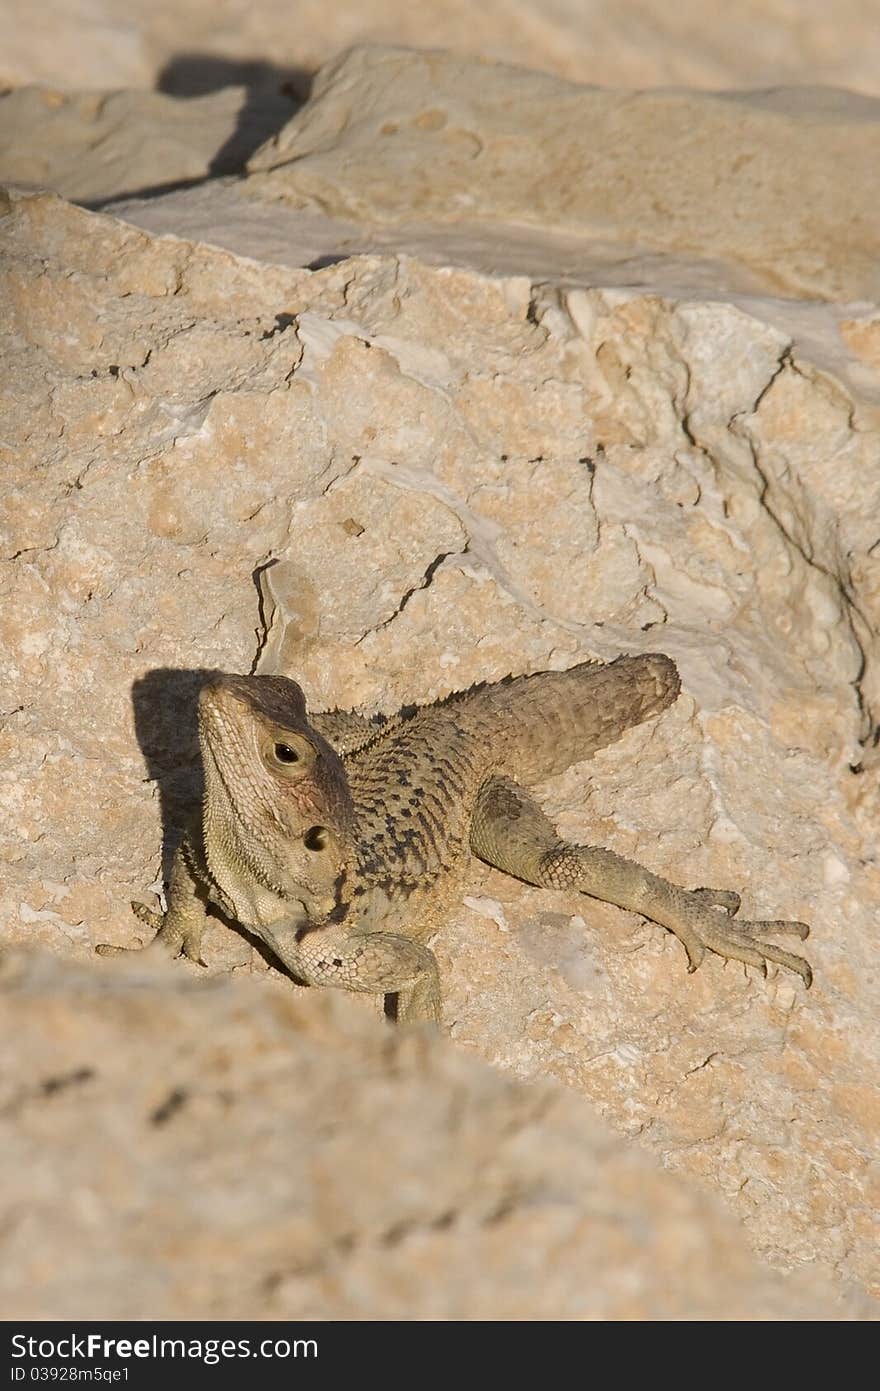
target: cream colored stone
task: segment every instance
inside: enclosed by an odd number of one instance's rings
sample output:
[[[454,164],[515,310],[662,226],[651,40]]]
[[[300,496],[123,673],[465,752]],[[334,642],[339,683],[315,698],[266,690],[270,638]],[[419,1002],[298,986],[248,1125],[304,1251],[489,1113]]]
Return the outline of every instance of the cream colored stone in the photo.
[[[0,95],[0,180],[48,187],[78,202],[90,204],[237,171],[254,148],[288,118],[296,103],[282,93],[267,92],[254,100],[242,86],[224,85],[222,90],[182,100],[159,92],[113,91],[71,92],[27,85]],[[106,69],[96,84],[104,88],[114,79]],[[69,72],[58,79],[67,87],[71,80]]]
[[[701,94],[676,89],[636,93],[575,86],[541,73],[466,60],[448,53],[377,47],[356,49],[321,70],[307,105],[249,161],[249,189],[257,195],[367,223],[468,224],[486,229],[506,222],[549,229],[628,253],[721,258],[741,281],[779,295],[832,299],[878,298],[880,229],[865,195],[880,161],[880,103],[839,91]]]
[[[20,1064],[2,1084],[4,1308],[11,1319],[400,1319],[846,1319],[867,1315],[869,1303],[853,1293],[839,1300],[826,1279],[805,1276],[794,1282],[761,1268],[748,1251],[743,1232],[719,1204],[606,1130],[573,1095],[544,1082],[528,1086],[463,1056],[441,1039],[388,1034],[347,999],[329,994],[297,1002],[279,985],[270,991],[227,981],[200,982],[166,969],[84,967],[23,952],[5,959],[1,984],[3,1051],[14,1050]]]
[[[477,866],[465,902],[436,944],[446,987],[446,1027],[458,1046],[525,1078],[563,1080],[625,1136],[640,1187],[650,1148],[684,1181],[717,1191],[747,1225],[752,1246],[782,1268],[815,1265],[868,1287],[876,1284],[873,1086],[880,1052],[875,956],[876,812],[866,734],[877,706],[879,605],[872,471],[878,447],[874,388],[857,389],[836,324],[857,319],[836,305],[794,321],[786,304],[723,301],[438,267],[404,254],[357,255],[314,273],[275,263],[258,240],[245,253],[143,231],[45,195],[11,195],[0,225],[4,301],[15,311],[2,365],[3,566],[0,614],[2,936],[86,963],[93,942],[143,940],[126,904],[158,881],[163,828],[172,835],[198,783],[191,708],[200,670],[287,669],[315,703],[390,708],[487,678],[631,650],[667,650],[681,666],[684,695],[670,711],[542,790],[565,833],[625,852],[685,883],[736,886],[749,914],[803,916],[813,924],[814,990],[714,959],[689,977],[680,945],[659,927],[580,897],[549,896]],[[411,1213],[391,1202],[378,1155],[390,1146],[426,1194],[424,1152],[448,1123],[451,1086],[423,1084],[433,1123],[381,1133],[349,1208],[318,1178],[318,1150],[302,1150],[309,1200],[270,1201],[289,1133],[278,1125],[262,1183],[246,1181],[277,1093],[260,1072],[261,1035],[213,1020],[211,985],[188,1024],[191,966],[117,1006],[112,962],[102,964],[108,1032],[60,965],[51,985],[23,989],[11,1029],[113,1066],[111,1089],[95,1093],[96,1134],[124,1128],[126,1168],[69,1145],[50,1119],[21,1122],[18,1175],[38,1188],[33,1267],[12,1258],[24,1311],[76,1314],[79,1282],[50,1275],[59,1250],[81,1250],[109,1311],[180,1309],[188,1279],[193,1314],[231,1316],[214,1254],[233,1250],[277,1317],[357,1315],[369,1289],[394,1313],[413,1313],[414,1272],[442,1268],[420,1313],[540,1316],[680,1316],[695,1288],[685,1275],[626,1294],[613,1274],[586,1298],[578,1253],[596,1238],[591,1215],[518,1213],[510,1230],[469,1217],[451,1255],[440,1209],[415,1204],[413,1236],[381,1244]],[[210,970],[252,975],[283,1056],[292,1030],[334,1036],[337,1003],[284,1004],[290,984],[219,922],[205,944]],[[191,1174],[218,1173],[214,1214],[232,1193],[236,1215],[207,1226],[184,1207],[171,1118],[142,1152],[139,1126],[168,1099],[191,1036],[207,1050],[178,1081],[193,1088]],[[212,1146],[226,1075],[249,1110],[239,1149]],[[342,1116],[362,1079],[332,1056],[323,1094]],[[510,1296],[532,1246],[561,1282]],[[165,1276],[151,1225],[172,1196],[163,1242],[174,1241],[182,1274]],[[616,1212],[617,1190],[575,1166],[573,1187]],[[611,1226],[607,1270],[631,1269],[630,1227]],[[453,1197],[464,1204],[489,1150],[478,1148]],[[340,1244],[315,1276],[306,1268],[327,1229]],[[387,1090],[388,1123],[414,1109],[408,1092]],[[694,1261],[697,1273],[736,1260],[725,1245]],[[825,1310],[807,1290],[769,1310]],[[533,1147],[545,1158],[557,1142],[538,1116]],[[345,1128],[333,1132],[343,1170],[350,1162]],[[699,1197],[695,1230],[714,1231]],[[123,1104],[135,1056],[139,1091]],[[88,1221],[105,1235],[76,1247]],[[464,1057],[437,1065],[478,1075]],[[60,1103],[81,1115],[76,1086]],[[673,1261],[672,1229],[656,1245]],[[346,1231],[371,1234],[348,1252]]]
[[[246,188],[307,213],[283,225],[275,207],[256,234],[276,241],[275,256],[306,263],[353,250],[409,250],[418,255],[535,274],[542,259],[560,275],[599,276],[607,283],[652,284],[825,299],[877,297],[878,227],[861,199],[878,161],[878,103],[858,93],[813,87],[708,94],[665,87],[647,92],[580,86],[543,74],[445,54],[376,47],[358,50],[321,70],[311,102],[275,135],[297,103],[281,89],[282,71],[267,67],[256,87],[231,86],[191,98],[132,92],[66,93],[44,88],[19,88],[0,98],[0,179],[46,185],[80,201],[95,203],[238,171],[263,136],[270,139],[249,161],[257,175]],[[180,209],[208,221],[204,233],[242,250],[262,219],[234,187],[175,196],[163,216],[179,223]],[[158,228],[164,209],[152,200],[133,215]]]

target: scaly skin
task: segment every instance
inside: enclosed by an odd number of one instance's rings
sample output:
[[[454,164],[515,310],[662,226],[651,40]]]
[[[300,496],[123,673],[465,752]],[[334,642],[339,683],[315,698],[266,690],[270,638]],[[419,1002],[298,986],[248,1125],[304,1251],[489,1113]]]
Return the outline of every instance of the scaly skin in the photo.
[[[150,948],[200,960],[202,930],[210,903],[264,941],[293,975],[305,983],[398,997],[398,1019],[440,1021],[441,1001],[436,959],[423,942],[440,927],[458,899],[472,854],[525,882],[548,888],[578,890],[651,918],[680,937],[694,971],[708,951],[766,969],[768,959],[798,973],[809,987],[812,970],[804,959],[761,940],[758,934],[808,936],[806,924],[784,921],[733,921],[740,899],[734,891],[680,888],[608,850],[565,842],[523,786],[559,773],[617,739],[626,729],[658,714],[677,698],[680,683],[673,661],[659,653],[486,684],[388,719],[336,712],[307,716],[301,688],[284,677],[219,676],[200,694],[199,731],[205,774],[205,808],[189,827],[173,863],[165,918],[134,905],[139,918],[160,928]],[[103,945],[102,955],[124,950]]]

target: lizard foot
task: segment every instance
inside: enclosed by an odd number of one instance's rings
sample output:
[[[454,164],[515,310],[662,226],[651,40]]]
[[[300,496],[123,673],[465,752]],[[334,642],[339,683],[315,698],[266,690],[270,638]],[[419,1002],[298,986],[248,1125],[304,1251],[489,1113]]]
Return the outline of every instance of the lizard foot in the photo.
[[[201,955],[202,922],[190,927],[172,926],[167,915],[153,911],[143,904],[133,901],[130,906],[136,917],[155,932],[154,938],[141,946],[125,947],[101,942],[94,947],[96,954],[107,957],[122,955],[132,952],[143,952],[155,957],[161,956],[166,959],[174,959],[182,955],[202,966],[207,966]]]
[[[665,923],[682,941],[688,956],[688,971],[693,972],[700,966],[707,951],[757,967],[766,975],[766,962],[773,961],[800,975],[808,989],[812,982],[812,969],[805,959],[771,943],[760,940],[767,935],[787,935],[805,939],[811,930],[806,923],[790,920],[732,920],[739,905],[739,896],[732,892],[699,889],[691,891],[679,890],[681,901]]]
[[[394,934],[377,932],[352,933],[324,928],[300,937],[297,957],[288,959],[280,943],[272,947],[287,966],[311,984],[397,997],[397,1008],[386,1014],[401,1023],[426,1023],[439,1026],[442,1016],[440,984],[436,959],[430,950],[414,940]]]

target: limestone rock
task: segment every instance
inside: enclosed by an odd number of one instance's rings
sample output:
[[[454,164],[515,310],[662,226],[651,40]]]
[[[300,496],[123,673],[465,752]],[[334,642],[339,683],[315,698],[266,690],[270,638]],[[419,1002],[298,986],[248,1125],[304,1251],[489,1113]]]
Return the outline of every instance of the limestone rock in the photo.
[[[584,88],[529,70],[398,48],[360,48],[322,69],[307,105],[251,159],[249,189],[264,197],[366,222],[537,226],[615,248],[616,254],[713,256],[740,271],[735,288],[760,288],[782,296],[834,299],[880,298],[880,222],[866,193],[880,164],[880,101],[828,89],[704,94],[672,90],[637,92]]]
[[[157,93],[63,93],[29,87],[0,97],[0,180],[41,185],[93,205],[212,177],[210,186],[124,208],[125,217],[152,230],[214,240],[247,255],[252,241],[274,260],[303,266],[358,252],[405,251],[431,261],[578,282],[661,287],[672,293],[768,294],[834,300],[877,299],[879,224],[865,195],[880,157],[880,101],[853,93],[817,88],[708,94],[673,90],[633,92],[575,86],[548,75],[437,53],[371,48],[356,50],[323,70],[303,111],[286,121],[296,104],[290,87],[231,88],[187,100]],[[249,156],[253,175],[245,184],[217,185],[216,176],[240,171]]]
[[[465,1057],[440,1039],[390,1033],[338,995],[295,1001],[281,988],[265,993],[237,982],[194,982],[168,968],[100,970],[24,953],[5,960],[1,984],[3,1056],[21,1060],[1,1081],[3,1308],[10,1319],[438,1319],[785,1319],[858,1317],[867,1307],[855,1294],[839,1303],[821,1279],[787,1280],[757,1266],[737,1225],[719,1204],[609,1132],[569,1093],[545,1083],[528,1086]]]
[[[75,94],[29,86],[0,95],[0,181],[45,186],[75,201],[92,204],[137,193],[153,192],[238,170],[251,152],[289,117],[295,103],[282,93],[251,97],[242,86],[184,100],[154,92],[91,92]]]
[[[290,167],[127,208],[126,220],[87,212],[47,193],[6,194],[0,208],[0,301],[7,305],[0,369],[0,925],[5,943],[44,949],[66,960],[55,967],[23,968],[10,1027],[38,1097],[17,1130],[24,1245],[32,1231],[35,1257],[20,1310],[75,1315],[78,1282],[55,1273],[57,1251],[97,1252],[89,1278],[122,1317],[136,1295],[155,1317],[180,1301],[184,1275],[234,1246],[268,1312],[361,1316],[374,1293],[388,1311],[411,1312],[415,1262],[437,1260],[445,1273],[422,1311],[637,1316],[724,1307],[755,1313],[736,1290],[683,1274],[663,1304],[628,1236],[610,1235],[621,1265],[638,1272],[636,1297],[620,1295],[624,1277],[581,1302],[581,1247],[555,1207],[486,1225],[465,1202],[488,1153],[477,1142],[459,1175],[465,1237],[423,1198],[421,1134],[404,1142],[387,1115],[372,1155],[407,1144],[400,1169],[418,1192],[398,1205],[374,1180],[340,1207],[338,1187],[300,1205],[292,1186],[277,1236],[260,1189],[287,1183],[280,1160],[301,1101],[289,1095],[289,1033],[306,1035],[299,1076],[315,1074],[328,1128],[371,1067],[381,1094],[388,1049],[394,1058],[423,1057],[415,1040],[368,1042],[376,1025],[356,1001],[303,1000],[271,963],[218,921],[207,937],[208,987],[183,963],[127,994],[114,963],[91,964],[96,941],[136,941],[142,931],[127,909],[161,874],[161,858],[198,781],[191,701],[201,669],[286,671],[300,679],[313,706],[393,708],[481,680],[595,656],[663,649],[677,660],[685,693],[670,712],[549,785],[541,793],[567,834],[613,847],[684,883],[742,890],[749,916],[796,916],[812,921],[815,987],[713,960],[689,977],[680,945],[659,927],[580,897],[542,895],[475,865],[468,894],[437,944],[446,987],[446,1027],[459,1052],[430,1047],[438,1079],[424,1085],[435,1149],[455,1099],[476,1096],[473,1112],[546,1098],[544,1078],[562,1081],[578,1096],[546,1103],[533,1148],[547,1162],[530,1193],[563,1190],[620,1212],[618,1190],[589,1166],[601,1146],[648,1197],[659,1248],[684,1270],[664,1231],[670,1201],[696,1272],[739,1262],[703,1191],[719,1193],[747,1227],[751,1246],[780,1269],[811,1268],[785,1296],[772,1277],[743,1276],[775,1318],[829,1308],[814,1279],[877,1288],[876,710],[880,704],[880,315],[871,304],[674,291],[710,281],[709,242],[641,263],[641,286],[568,271],[552,229],[486,221],[492,266],[432,212],[415,256],[407,231],[390,218],[381,244],[312,271],[301,269],[305,239],[327,237],[328,216],[267,200],[267,189],[292,189]],[[67,1141],[92,1078],[48,1088],[68,1110],[43,1122],[43,1082],[94,1068],[96,1134],[119,1134],[124,1164]],[[328,142],[322,178],[346,208],[366,195],[357,165]],[[246,1112],[240,1149],[215,1144],[225,1082]],[[277,1113],[273,1062],[287,1103],[267,1149],[272,1165],[252,1184],[254,1139]],[[608,1137],[586,1148],[585,1098],[629,1141],[624,1159]],[[308,1266],[326,1212],[345,1214],[328,1267]],[[531,1245],[564,1271],[545,1294],[522,1275]],[[216,1204],[178,1193],[180,1144],[190,1171],[211,1181]],[[193,1312],[229,1314],[220,1282],[192,1285]],[[145,1116],[165,1114],[176,1087],[198,1098],[155,1126],[139,1160]],[[818,239],[811,293],[838,273]],[[260,1006],[216,978],[226,969],[249,977]],[[318,1157],[303,1144],[310,1196],[319,1192]],[[571,1145],[561,1143],[552,1107],[570,1108]],[[660,1154],[677,1176],[663,1180],[639,1150]],[[490,1081],[466,1051],[498,1065]],[[347,1164],[348,1132],[329,1130]],[[63,1069],[55,1064],[65,1039],[75,1039]],[[153,1217],[174,1194],[168,1226]]]

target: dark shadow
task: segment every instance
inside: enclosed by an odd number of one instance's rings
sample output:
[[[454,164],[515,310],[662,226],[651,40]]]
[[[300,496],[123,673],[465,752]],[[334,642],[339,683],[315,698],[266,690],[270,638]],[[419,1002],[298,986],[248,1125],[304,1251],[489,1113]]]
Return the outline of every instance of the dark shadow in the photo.
[[[150,671],[133,683],[132,698],[136,735],[146,763],[147,777],[157,785],[163,831],[162,869],[166,880],[171,860],[189,815],[200,805],[203,793],[203,775],[197,728],[197,703],[200,690],[216,673],[208,669],[189,670],[158,668]]]
[[[209,179],[200,177],[170,181],[160,184],[133,188],[114,193],[111,197],[83,201],[78,205],[88,210],[98,212],[108,208],[112,210],[113,205],[133,199],[145,199],[154,198],[205,184]]]
[[[305,268],[311,271],[317,271],[328,267],[350,258],[353,255],[360,254],[356,251],[347,250],[346,252],[322,254],[309,263]]]
[[[246,89],[233,132],[212,157],[205,177],[175,180],[156,185],[133,188],[114,193],[112,197],[82,204],[93,211],[131,198],[152,198],[198,186],[214,178],[241,175],[254,152],[281,129],[308,99],[313,75],[305,69],[279,66],[263,59],[233,60],[202,53],[181,53],[170,59],[159,73],[155,89],[165,94],[182,99],[203,96],[234,85]]]
[[[249,159],[258,148],[285,125],[309,97],[313,74],[299,68],[282,67],[264,59],[234,60],[203,53],[182,53],[172,57],[159,73],[156,85],[158,91],[180,98],[201,96],[232,86],[243,86],[246,90],[245,98],[238,115],[236,129],[214,156],[209,167],[209,178],[242,173]]]
[[[280,313],[275,316],[274,325],[271,329],[265,330],[260,336],[261,341],[272,339],[277,335],[284,332],[296,322],[296,317],[289,313]],[[252,576],[259,592],[259,581],[258,577],[261,572],[278,562],[274,561],[257,569]]]
[[[219,672],[211,669],[184,669],[158,668],[150,671],[133,683],[132,692],[135,732],[145,760],[148,778],[157,784],[163,833],[162,854],[162,876],[167,884],[171,862],[188,819],[201,806],[204,778],[198,737],[197,708],[200,690]],[[243,937],[271,966],[287,975],[292,974],[276,957],[262,940],[211,904],[210,912]]]
[[[299,67],[282,67],[264,59],[228,59],[218,55],[191,52],[174,55],[160,71],[156,84],[156,89],[169,95],[184,97],[204,95],[228,86],[242,86],[255,90],[265,89],[281,91],[298,106],[309,98],[314,73]]]

